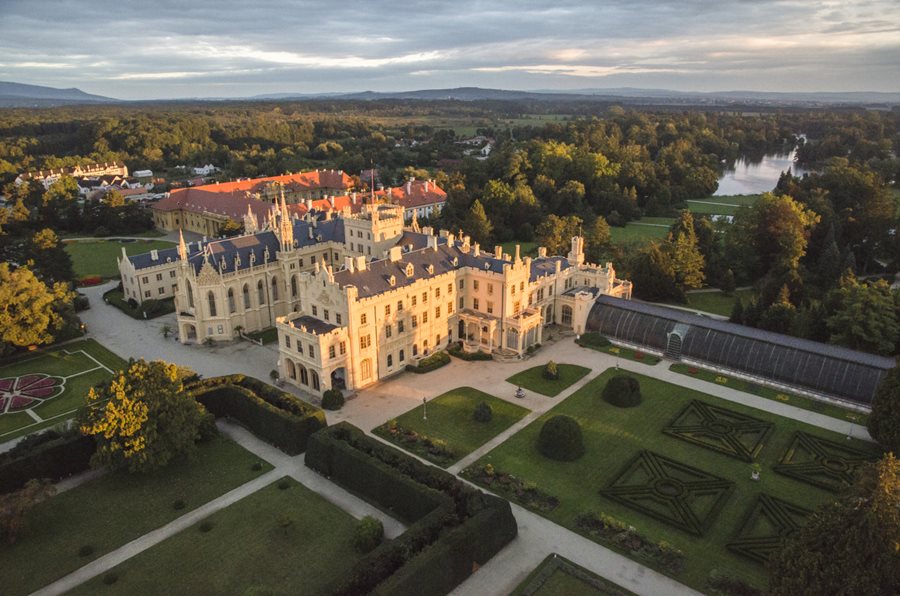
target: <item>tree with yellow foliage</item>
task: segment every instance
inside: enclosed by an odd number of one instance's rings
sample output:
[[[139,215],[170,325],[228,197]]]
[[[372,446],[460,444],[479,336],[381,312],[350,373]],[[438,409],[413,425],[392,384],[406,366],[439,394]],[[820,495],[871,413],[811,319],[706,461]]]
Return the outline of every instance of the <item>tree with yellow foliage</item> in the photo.
[[[0,354],[13,351],[15,347],[45,344],[52,342],[55,334],[63,325],[63,318],[54,307],[62,303],[71,302],[74,296],[65,283],[56,283],[51,287],[39,280],[29,268],[23,267],[12,269],[8,263],[0,263]]]
[[[95,437],[98,447],[92,459],[92,465],[96,467],[126,467],[131,471],[146,471],[163,467],[178,456],[190,456],[196,451],[196,443],[203,433],[203,427],[209,425],[211,416],[183,387],[184,370],[173,364],[160,361],[147,362],[142,359],[130,363],[127,371],[120,371],[109,384],[91,389],[87,397],[87,407],[80,410],[79,419],[81,433]]]

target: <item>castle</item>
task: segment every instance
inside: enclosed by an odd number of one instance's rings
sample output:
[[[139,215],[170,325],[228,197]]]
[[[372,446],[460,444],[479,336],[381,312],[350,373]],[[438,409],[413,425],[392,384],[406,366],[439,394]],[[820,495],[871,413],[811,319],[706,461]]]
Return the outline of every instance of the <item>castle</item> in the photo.
[[[299,218],[283,199],[271,208],[267,226],[260,230],[253,212],[245,217],[246,236],[187,245],[182,238],[178,248],[119,260],[125,282],[129,268],[155,262],[168,273],[139,292],[160,292],[169,288],[174,294],[180,340],[184,343],[230,341],[245,333],[276,327],[278,335],[279,369],[282,379],[318,396],[330,388],[359,389],[398,372],[456,341],[468,352],[479,351],[517,357],[542,341],[543,327],[555,323],[582,333],[590,308],[599,294],[630,298],[631,283],[617,279],[611,263],[602,266],[585,262],[583,238],[573,236],[568,256],[549,256],[540,248],[536,258],[504,253],[500,247],[489,253],[465,235],[419,227],[416,216],[407,227],[402,205],[367,203],[356,213]]]

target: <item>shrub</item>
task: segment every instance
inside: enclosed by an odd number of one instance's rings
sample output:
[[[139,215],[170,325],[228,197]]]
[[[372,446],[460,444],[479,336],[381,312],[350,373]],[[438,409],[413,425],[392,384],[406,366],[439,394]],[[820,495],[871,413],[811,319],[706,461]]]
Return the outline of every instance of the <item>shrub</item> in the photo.
[[[376,548],[381,542],[383,538],[383,525],[381,521],[371,516],[365,516],[357,523],[354,534],[353,541],[354,546],[360,553],[364,554],[369,552]]]
[[[559,380],[559,372],[557,364],[551,360],[545,366],[542,373],[543,378],[550,380]]]
[[[186,504],[184,500],[178,499],[173,502],[172,506],[174,510],[181,510],[185,508]]]
[[[450,362],[450,356],[445,352],[436,352],[431,355],[421,360],[415,365],[407,365],[406,370],[417,374],[421,374],[432,371],[444,366]]]
[[[473,419],[478,422],[485,423],[489,423],[492,419],[492,409],[490,405],[482,401],[475,408],[473,412]]]
[[[457,358],[468,361],[480,361],[493,360],[491,355],[480,350],[472,353],[466,353],[462,347],[461,342],[457,342],[448,348],[447,352],[451,355]]]
[[[642,400],[639,383],[636,378],[624,375],[616,375],[608,381],[602,392],[602,396],[603,400],[615,406],[623,408],[629,408],[638,406]]]
[[[78,557],[88,557],[94,553],[94,547],[90,545],[85,545],[80,547],[78,553]]]
[[[251,466],[252,471],[260,471],[264,468],[262,462],[256,462]]]
[[[289,480],[285,478],[279,481],[277,485],[277,488],[281,490],[285,490],[289,488],[290,488],[291,484]]]
[[[205,520],[200,523],[198,527],[200,532],[207,533],[213,529],[213,524],[210,520]]]
[[[321,408],[328,410],[338,410],[343,406],[345,401],[342,392],[336,389],[330,389],[324,392],[321,404]]]
[[[538,437],[538,450],[546,457],[560,461],[573,461],[579,459],[585,452],[581,428],[576,420],[566,415],[558,415],[547,420],[542,427]]]
[[[102,580],[105,585],[111,585],[115,584],[118,580],[118,575],[115,573],[107,573]]]
[[[611,345],[608,339],[596,332],[583,333],[576,342],[577,344],[582,346],[599,348]]]

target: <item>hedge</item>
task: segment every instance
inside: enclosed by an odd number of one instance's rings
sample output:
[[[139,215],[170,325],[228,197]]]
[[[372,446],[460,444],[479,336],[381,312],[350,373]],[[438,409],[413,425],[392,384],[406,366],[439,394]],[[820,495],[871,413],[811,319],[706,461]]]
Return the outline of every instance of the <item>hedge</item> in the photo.
[[[410,364],[406,366],[406,370],[418,374],[423,374],[438,369],[450,363],[450,356],[445,352],[436,352],[431,355],[421,360],[415,365]]]
[[[305,461],[308,466],[381,508],[395,513],[403,520],[412,522],[404,534],[383,544],[360,560],[349,574],[332,586],[331,594],[447,594],[471,574],[475,565],[483,565],[517,535],[517,527],[508,502],[475,489],[442,470],[422,463],[408,455],[367,436],[360,430],[345,422],[320,431],[310,438]]]
[[[602,392],[602,399],[607,402],[615,406],[622,408],[629,408],[639,406],[642,400],[639,381],[633,377],[625,375],[617,375],[608,380]]]
[[[201,380],[188,387],[196,399],[217,417],[227,416],[238,421],[256,435],[291,455],[296,455],[306,450],[309,435],[326,426],[324,411],[292,395],[256,379],[242,375],[232,375]]]
[[[10,451],[0,455],[0,493],[8,493],[22,488],[28,480],[36,478],[48,478],[54,482],[89,469],[91,457],[96,449],[94,438],[82,436],[75,430],[61,434],[51,429],[45,432],[30,436]]]
[[[491,355],[480,350],[472,353],[465,352],[460,344],[456,343],[448,348],[447,352],[451,355],[457,358],[468,361],[485,361],[493,359]]]

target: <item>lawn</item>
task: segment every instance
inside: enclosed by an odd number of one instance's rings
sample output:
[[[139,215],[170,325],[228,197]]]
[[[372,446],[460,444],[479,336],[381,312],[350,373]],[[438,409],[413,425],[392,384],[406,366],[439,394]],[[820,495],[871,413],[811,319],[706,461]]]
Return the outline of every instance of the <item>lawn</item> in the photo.
[[[276,327],[266,329],[246,334],[247,337],[257,341],[261,340],[264,345],[278,342],[278,335]]]
[[[674,220],[667,218],[658,223],[647,221],[655,218],[644,218],[639,222],[628,222],[625,227],[610,226],[611,242],[618,245],[629,244],[644,244],[653,240],[664,239],[667,235],[669,231],[669,226]]]
[[[547,556],[535,570],[512,592],[512,596],[629,596],[633,593],[554,553]]]
[[[193,460],[182,460],[154,473],[132,474],[122,471],[97,478],[39,504],[29,515],[29,526],[22,538],[14,545],[0,545],[0,577],[4,578],[3,593],[13,595],[30,593],[148,532],[160,527],[193,509],[256,477],[272,467],[264,463],[259,471],[251,469],[260,459],[226,438],[217,438],[200,446],[198,454]],[[79,550],[87,545],[93,548],[92,554],[79,557]],[[185,508],[178,510],[172,506],[176,500],[184,500]]]
[[[604,338],[594,341],[595,334],[585,334],[581,340],[576,340],[576,343],[581,347],[612,355],[612,356],[652,366],[660,362],[660,358],[642,351],[622,346],[614,345]]]
[[[557,364],[559,374],[559,378],[555,380],[546,379],[543,375],[545,365],[536,366],[509,377],[506,381],[512,384],[550,397],[554,397],[578,381],[590,372],[590,369],[576,365],[564,364]]]
[[[352,542],[356,521],[352,516],[292,479],[285,478],[258,491],[140,554],[73,590],[71,594],[97,595],[170,593],[193,594],[327,594],[327,587],[351,569],[360,556],[353,548]],[[109,586],[103,583],[109,572],[119,579]],[[207,521],[213,527],[204,533],[199,527]]]
[[[741,206],[752,206],[757,202],[760,196],[759,194],[752,194],[750,195],[733,195],[711,196],[700,199],[692,199],[686,201],[689,210],[697,214],[708,214],[735,215]]]
[[[688,302],[686,306],[701,311],[729,317],[732,312],[736,299],[740,298],[745,306],[749,304],[750,300],[756,295],[753,289],[742,289],[736,290],[729,296],[720,291],[690,292],[686,294]]]
[[[129,256],[148,252],[155,249],[160,250],[174,247],[175,243],[158,240],[128,241],[110,240],[91,240],[89,241],[73,241],[65,242],[65,249],[71,256],[76,277],[100,276],[104,278],[115,278],[119,277],[117,258],[121,256],[122,246]]]
[[[756,495],[765,493],[809,509],[817,509],[834,498],[832,493],[772,471],[792,443],[796,430],[851,446],[871,450],[871,445],[858,441],[847,441],[843,436],[641,375],[629,373],[640,381],[644,402],[636,408],[620,409],[599,398],[605,383],[616,372],[610,368],[464,471],[467,477],[478,477],[486,464],[491,464],[495,474],[512,474],[527,487],[532,486],[559,499],[559,505],[536,511],[560,525],[583,534],[576,521],[580,513],[604,513],[635,527],[637,532],[654,542],[665,541],[686,555],[683,571],[675,573],[645,559],[640,561],[704,592],[709,574],[714,569],[727,576],[740,578],[761,588],[766,584],[765,569],[758,563],[727,550],[725,546],[735,535]],[[610,486],[642,450],[648,450],[734,483],[734,492],[724,491],[719,510],[700,497],[697,507],[707,507],[704,514],[711,524],[700,535],[692,534],[603,495],[599,491]],[[776,425],[762,443],[757,459],[763,469],[758,483],[750,479],[751,465],[733,457],[661,432],[693,400],[719,407]],[[537,436],[545,421],[556,414],[566,414],[578,420],[583,431],[586,454],[575,462],[560,462],[547,459],[536,450]],[[604,543],[628,556],[636,556],[630,549],[611,542]],[[505,497],[518,501],[517,495],[501,491]]]
[[[427,419],[423,419],[423,406],[418,406],[395,418],[398,430],[414,431],[418,436],[418,441],[408,437],[402,432],[391,432],[392,421],[378,427],[373,432],[377,435],[390,441],[411,452],[444,467],[454,463],[479,447],[515,423],[529,413],[527,409],[469,387],[460,387],[427,401]],[[488,403],[492,410],[492,419],[488,422],[473,421],[474,408],[482,402]],[[446,452],[435,453],[422,441],[424,437],[446,443]]]
[[[63,347],[8,364],[0,367],[0,379],[19,379],[16,383],[22,383],[27,375],[46,375],[53,378],[53,387],[46,396],[40,395],[40,390],[33,396],[40,399],[19,410],[0,413],[0,442],[56,424],[73,414],[76,409],[81,406],[88,391],[93,385],[107,381],[111,377],[111,373],[126,366],[123,360],[92,339],[68,343]],[[7,410],[3,405],[0,412]]]
[[[681,363],[674,363],[669,367],[672,371],[709,382],[727,386],[733,389],[750,393],[768,399],[782,402],[803,409],[817,412],[841,420],[851,421],[861,425],[866,425],[868,420],[868,414],[792,393],[782,392],[773,388],[720,373]]]

